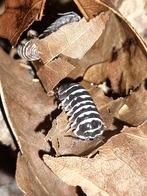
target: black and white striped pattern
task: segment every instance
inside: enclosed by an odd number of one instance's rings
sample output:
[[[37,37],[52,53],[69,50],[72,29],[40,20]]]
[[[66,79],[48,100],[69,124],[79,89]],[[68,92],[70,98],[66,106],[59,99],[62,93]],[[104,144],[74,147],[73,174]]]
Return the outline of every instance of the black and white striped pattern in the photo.
[[[61,101],[61,105],[63,109],[67,114],[69,118],[69,126],[73,131],[74,134],[79,138],[85,140],[95,139],[97,136],[101,136],[103,134],[104,124],[96,107],[90,95],[86,90],[78,84],[76,83],[70,83],[66,84],[63,84],[58,87],[56,91],[56,95],[59,100]]]
[[[70,12],[63,13],[61,14],[57,14],[62,16],[56,20],[45,30],[43,32],[39,37],[39,38],[43,38],[50,34],[51,33],[55,32],[61,27],[66,24],[74,22],[78,22],[81,18],[78,14],[72,11]]]
[[[17,51],[18,55],[22,58],[28,61],[32,61],[39,60],[40,58],[36,45],[33,43],[32,38],[31,40],[25,39],[24,40],[23,39],[19,45],[18,44]]]

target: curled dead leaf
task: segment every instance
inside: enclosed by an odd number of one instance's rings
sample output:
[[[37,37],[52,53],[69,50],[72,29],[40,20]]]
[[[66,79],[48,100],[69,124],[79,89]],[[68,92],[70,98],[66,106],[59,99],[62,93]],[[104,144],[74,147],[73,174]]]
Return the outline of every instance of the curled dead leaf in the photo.
[[[124,95],[129,93],[130,89],[136,89],[142,83],[143,83],[146,77],[147,67],[147,63],[146,58],[139,48],[133,40],[131,44],[130,42],[130,52],[124,48],[125,46],[120,49],[115,51],[116,59],[102,63],[95,64],[91,66],[90,67],[86,72],[84,76],[84,79],[88,81],[95,82],[93,83],[98,84],[108,79],[109,79],[111,84],[111,87],[114,93],[117,93],[121,95]],[[132,40],[128,40],[128,42],[130,41]]]
[[[58,58],[53,61],[45,64],[44,66],[39,66],[41,67],[37,70],[37,74],[43,84],[44,87],[48,93],[51,91],[53,91],[53,88],[63,79],[74,69],[74,66],[63,59],[62,58]]]
[[[61,157],[55,158],[48,155],[44,155],[44,161],[53,172],[60,178],[65,182],[70,185],[76,186],[77,185],[81,187],[84,192],[88,195],[109,195],[120,194],[122,195],[127,193],[127,195],[147,195],[147,158],[146,140],[147,136],[146,134],[147,122],[136,128],[131,128],[125,127],[122,131],[122,133],[110,139],[107,144],[103,145],[100,149],[99,153],[93,158],[70,157]]]
[[[107,9],[110,10],[119,17],[122,21],[122,22],[126,29],[128,29],[129,26],[129,31],[136,36],[137,40],[140,45],[140,47],[145,51],[143,52],[147,52],[147,49],[145,43],[141,37],[139,35],[135,29],[127,20],[118,10],[114,5],[115,3],[115,1],[113,5],[113,1],[103,0],[93,0],[86,2],[88,1],[80,0],[74,0],[77,5],[81,11],[82,13],[86,13],[84,15],[88,16],[88,19],[94,17],[92,16],[96,16],[101,10]],[[93,10],[93,12],[91,15],[91,10]]]
[[[113,0],[112,2],[115,4],[124,17],[128,18],[127,19],[131,24],[147,42],[146,30],[147,22],[146,10],[147,12],[146,1],[144,0],[138,1],[136,0],[129,2],[126,0],[120,1],[116,1],[116,2]]]

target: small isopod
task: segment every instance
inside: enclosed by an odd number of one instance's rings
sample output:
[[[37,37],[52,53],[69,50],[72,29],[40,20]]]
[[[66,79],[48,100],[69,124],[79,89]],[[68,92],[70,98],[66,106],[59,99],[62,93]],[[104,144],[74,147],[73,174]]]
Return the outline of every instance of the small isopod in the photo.
[[[35,42],[34,44],[31,38],[31,40],[25,39],[24,40],[23,39],[19,45],[18,44],[17,51],[18,55],[22,58],[27,60],[28,61],[32,61],[39,60],[40,58],[37,48],[35,44]]]
[[[60,104],[65,112],[66,112],[69,118],[69,126],[72,130],[75,135],[80,139],[87,140],[91,140],[103,134],[104,127],[104,123],[101,118],[99,113],[90,95],[86,90],[86,89],[81,86],[77,83],[71,83],[63,84],[56,88],[55,90],[55,94],[61,103]]]

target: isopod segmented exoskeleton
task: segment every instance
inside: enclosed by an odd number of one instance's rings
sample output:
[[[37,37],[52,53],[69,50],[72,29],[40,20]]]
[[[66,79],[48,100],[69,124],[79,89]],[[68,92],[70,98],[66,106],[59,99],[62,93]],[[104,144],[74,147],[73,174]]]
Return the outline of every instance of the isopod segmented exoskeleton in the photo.
[[[23,39],[19,45],[18,44],[17,51],[18,55],[22,58],[27,60],[28,61],[32,61],[39,60],[40,58],[35,42],[34,44],[31,38],[31,40],[25,39],[24,40]]]
[[[78,14],[72,11],[70,12],[63,13],[57,14],[61,16],[61,17],[56,20],[45,30],[43,32],[39,37],[39,38],[43,38],[50,34],[51,33],[52,33],[56,31],[61,27],[66,24],[74,22],[78,22],[81,18]]]
[[[32,39],[23,39],[19,45],[18,44],[17,51],[18,55],[22,58],[27,60],[28,61],[32,61],[39,60],[40,58],[39,51],[38,53],[37,46],[33,43]],[[78,22],[81,18],[77,13],[73,12],[66,12],[68,13],[58,14],[62,16],[59,18],[46,29],[39,37],[39,38],[43,38],[50,34],[51,33],[56,31],[62,26],[69,23],[74,22]]]
[[[67,114],[69,118],[69,126],[77,137],[84,140],[91,140],[96,138],[97,137],[102,135],[103,133],[104,128],[104,124],[96,107],[90,95],[86,90],[86,89],[81,86],[77,83],[66,83],[68,84],[63,84],[56,88],[55,93],[57,98],[58,98],[63,109]]]

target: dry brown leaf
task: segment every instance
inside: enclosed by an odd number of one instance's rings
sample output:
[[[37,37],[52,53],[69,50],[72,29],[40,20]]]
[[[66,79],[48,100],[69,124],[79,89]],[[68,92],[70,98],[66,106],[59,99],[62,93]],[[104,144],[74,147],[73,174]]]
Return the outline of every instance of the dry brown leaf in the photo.
[[[63,59],[59,58],[58,58],[53,61],[45,64],[44,66],[39,66],[41,67],[37,70],[37,74],[43,84],[43,85],[47,92],[48,92],[52,91],[55,86],[71,72],[74,68],[74,66]]]
[[[146,37],[147,27],[147,14],[146,16],[147,8],[147,2],[146,0],[142,0],[138,1],[136,0],[132,1],[126,0],[115,2],[115,0],[111,0],[114,5],[118,7],[119,11],[124,15],[131,24],[133,26],[134,26],[137,31],[147,42],[147,35]]]
[[[107,7],[102,6],[104,5],[99,5],[97,2],[89,0],[86,1],[82,0],[78,1],[80,0],[74,0],[74,1],[77,5],[81,12],[87,20],[88,20],[93,17],[94,17],[102,12],[109,10],[107,8]]]
[[[108,77],[111,83],[111,87],[115,93],[118,93],[122,95],[124,94],[128,94],[130,89],[134,89],[138,87],[142,83],[143,83],[146,77],[147,69],[147,60],[145,56],[140,49],[133,39],[132,42],[129,47],[131,48],[125,48],[125,44],[129,44],[130,43],[124,43],[124,47],[116,52],[116,59],[102,63],[100,63],[93,65],[88,69],[87,70],[84,77],[85,80],[93,82],[97,84],[101,83],[101,82],[106,80]],[[128,40],[128,42],[131,41],[132,40]]]
[[[77,58],[79,59],[83,57],[87,51],[91,48],[101,35],[103,31],[105,28],[106,23],[109,17],[107,13],[101,13],[101,14],[88,22],[83,18],[78,22],[68,24],[63,26],[56,32],[40,40],[34,40],[38,48],[40,55],[41,59],[45,64],[48,62],[52,61],[57,56],[62,54],[69,57],[73,58]]]
[[[44,151],[49,152],[50,148],[49,144],[44,140],[44,134],[40,132],[39,133],[36,131],[46,130],[50,124],[49,117],[48,117],[55,108],[52,98],[47,96],[39,83],[34,83],[31,75],[26,69],[19,66],[19,64],[8,56],[1,50],[0,55],[0,64],[1,68],[0,70],[1,90],[2,100],[7,117],[12,130],[19,145],[21,152],[24,154],[20,156],[17,162],[17,171],[16,169],[17,182],[19,186],[26,194],[31,195],[52,195],[57,194],[70,195],[76,195],[76,189],[65,184],[50,171],[42,162],[40,153]],[[51,189],[55,191],[54,193],[51,193]],[[24,175],[26,170],[26,176]],[[24,174],[22,177],[22,173]]]
[[[21,34],[36,20],[40,20],[42,16],[43,8],[44,8],[45,0],[35,0],[31,1],[31,0],[26,1],[20,0],[6,0],[5,2],[4,0],[5,6],[5,10],[0,17],[0,36],[4,38],[6,38],[10,41],[12,45],[15,45],[17,42]]]
[[[111,1],[107,0],[92,0],[88,1],[88,4],[87,1],[81,0],[74,0],[77,5],[83,14],[84,13],[90,18],[88,19],[92,18],[92,17],[97,15],[100,11],[101,10],[106,9],[106,7],[109,11],[110,10],[119,17],[122,21],[122,22],[126,29],[128,29],[129,26],[129,31],[136,36],[138,42],[141,43],[141,47],[142,47],[144,51],[147,51],[146,46],[144,42],[141,38],[137,33],[136,31],[130,24],[123,15],[120,14],[120,13],[115,7]],[[103,9],[101,8],[104,7]]]
[[[78,22],[65,25],[58,30],[57,32],[53,33],[45,38],[41,40],[34,40],[34,41],[38,47],[40,53],[41,59],[44,63],[44,66],[37,66],[36,65],[37,73],[43,85],[47,92],[52,91],[55,86],[63,79],[68,76],[70,77],[70,73],[73,71],[75,67],[65,58],[61,57],[65,55],[66,55],[71,58],[79,58],[79,59],[90,49],[102,33],[105,27],[105,25],[109,17],[108,14],[102,14],[96,18],[92,20],[88,23],[83,18],[82,20]],[[58,56],[58,55],[62,56],[55,59],[54,58]],[[87,39],[90,37],[92,39]]]
[[[81,59],[73,58],[63,55],[60,54],[60,57],[66,61],[67,61],[76,67],[76,68],[71,71],[72,72],[68,74],[68,77],[75,78],[80,77],[78,76],[83,76],[88,67],[92,66],[93,64],[97,64],[98,62],[102,62],[111,61],[112,57],[113,49],[114,47],[117,51],[118,50],[122,47],[122,45],[126,40],[127,38],[122,26],[114,15],[109,12],[108,12],[106,13],[105,13],[109,19],[107,22],[107,23],[103,32],[100,37],[97,37],[97,41],[94,44],[86,53]],[[82,52],[83,49],[83,45],[79,44],[78,48],[79,47]],[[74,49],[74,52],[78,54],[78,51],[76,46]],[[116,35],[114,38],[113,34],[117,34]],[[84,45],[87,45],[87,42],[85,42]],[[98,25],[100,29],[100,25],[98,23]]]
[[[136,128],[131,128],[125,127],[122,131],[122,133],[110,139],[108,143],[102,146],[98,155],[91,159],[78,157],[61,157],[55,158],[48,155],[44,155],[44,161],[52,171],[66,183],[73,186],[77,185],[81,186],[83,191],[88,195],[92,196],[99,195],[134,195],[138,196],[147,194],[147,147],[146,142],[147,136],[146,132],[147,126],[147,122]]]
[[[147,105],[147,93],[144,84],[139,88],[135,91],[131,91],[130,95],[125,97],[120,97],[116,99],[114,99],[110,97],[105,96],[103,91],[99,88],[95,88],[90,86],[91,85],[85,85],[82,81],[82,86],[85,86],[88,90],[92,97],[104,121],[107,128],[106,130],[108,133],[108,130],[114,132],[114,133],[121,130],[123,125],[136,126],[141,125],[147,118],[147,109],[146,111]]]

